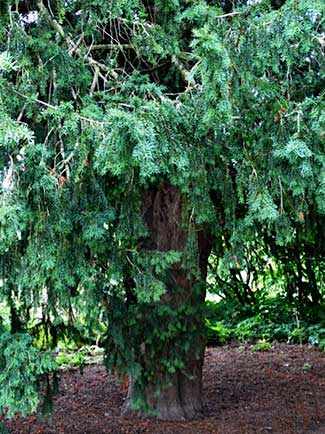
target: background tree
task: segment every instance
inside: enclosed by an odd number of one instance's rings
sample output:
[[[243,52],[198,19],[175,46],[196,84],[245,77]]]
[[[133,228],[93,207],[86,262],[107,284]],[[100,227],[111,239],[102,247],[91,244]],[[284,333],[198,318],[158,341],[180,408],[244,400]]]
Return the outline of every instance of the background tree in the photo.
[[[131,377],[124,411],[150,410],[163,419],[195,418],[201,411],[202,366],[205,343],[203,320],[206,275],[210,252],[222,263],[232,291],[252,302],[254,295],[250,281],[240,282],[240,270],[262,274],[261,258],[267,251],[286,274],[289,298],[297,291],[302,302],[320,303],[323,289],[318,285],[324,272],[323,222],[325,189],[321,70],[323,43],[321,1],[253,2],[223,2],[166,0],[146,1],[135,0],[49,2],[40,0],[28,2],[7,1],[2,4],[0,39],[0,133],[1,201],[0,214],[1,294],[11,312],[11,348],[18,348],[28,332],[42,337],[44,346],[53,348],[64,334],[86,340],[75,325],[76,316],[84,318],[89,336],[102,318],[107,326],[105,344],[107,366]],[[9,405],[11,410],[32,410],[36,401],[36,377],[54,367],[46,358],[32,373],[28,391],[18,380],[17,401],[6,399],[14,373],[5,349],[0,364],[6,374],[0,394],[0,409]],[[2,334],[3,349],[8,347],[8,331]],[[18,401],[19,394],[28,400]]]

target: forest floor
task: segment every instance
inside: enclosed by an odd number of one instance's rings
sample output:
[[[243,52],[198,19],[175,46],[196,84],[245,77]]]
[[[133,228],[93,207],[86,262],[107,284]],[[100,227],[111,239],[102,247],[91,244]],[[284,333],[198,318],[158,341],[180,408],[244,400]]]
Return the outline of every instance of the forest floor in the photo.
[[[91,365],[86,367],[82,376],[78,370],[65,371],[62,375],[59,392],[54,401],[54,410],[50,419],[46,420],[36,416],[16,419],[6,423],[10,433],[21,434],[30,433],[37,434],[143,434],[292,434],[325,434],[325,354],[307,346],[276,344],[268,352],[253,352],[251,346],[230,346],[207,349],[205,358],[204,381],[205,414],[201,420],[186,422],[163,422],[147,419],[137,420],[119,416],[125,393],[125,389],[114,376],[107,374],[102,365]]]

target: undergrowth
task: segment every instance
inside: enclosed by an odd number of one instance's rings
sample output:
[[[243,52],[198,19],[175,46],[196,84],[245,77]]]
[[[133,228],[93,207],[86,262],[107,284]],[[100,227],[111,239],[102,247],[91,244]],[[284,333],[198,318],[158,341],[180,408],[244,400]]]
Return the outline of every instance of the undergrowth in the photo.
[[[265,298],[256,302],[254,306],[243,306],[233,300],[222,300],[217,303],[209,301],[206,302],[206,328],[208,343],[210,345],[223,345],[233,341],[254,343],[259,342],[270,343],[274,341],[296,344],[309,344],[325,351],[325,311],[322,307],[315,309],[311,307],[300,310],[295,306],[289,304],[281,295],[273,298]]]

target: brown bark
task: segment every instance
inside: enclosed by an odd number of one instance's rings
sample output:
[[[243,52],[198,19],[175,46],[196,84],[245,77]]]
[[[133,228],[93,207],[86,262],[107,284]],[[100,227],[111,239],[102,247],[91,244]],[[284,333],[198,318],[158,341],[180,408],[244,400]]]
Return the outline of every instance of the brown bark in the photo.
[[[202,374],[205,340],[203,336],[198,335],[197,340],[187,352],[184,369],[176,371],[174,375],[168,378],[168,383],[162,386],[157,396],[156,382],[164,384],[163,379],[158,372],[154,383],[147,386],[143,393],[143,397],[153,412],[162,420],[180,420],[193,419],[199,417],[202,411]],[[145,193],[143,204],[143,218],[149,230],[149,237],[143,240],[141,247],[146,250],[166,251],[173,250],[182,252],[186,249],[189,234],[187,224],[189,220],[184,205],[184,200],[178,189],[167,183],[163,183],[157,188]],[[201,291],[197,292],[197,284],[205,282],[207,271],[207,263],[212,244],[204,231],[197,231],[198,250],[197,255],[197,266],[200,273],[193,274],[193,270],[184,270],[180,264],[174,264],[169,274],[168,282],[166,282],[167,290],[159,302],[176,308],[186,303],[193,306],[203,303],[205,299],[204,283]],[[123,414],[132,414],[132,400],[134,396],[135,385],[132,377],[129,382],[129,388],[127,397],[123,407]],[[191,318],[190,326],[197,330],[203,318]]]
[[[201,341],[197,344],[202,346],[199,358],[191,357],[187,360],[186,373],[180,371],[176,372],[173,376],[168,379],[169,384],[162,387],[157,395],[156,384],[148,385],[143,394],[145,400],[153,414],[162,420],[186,420],[199,418],[202,414],[203,401],[202,398],[202,374],[204,346]],[[132,378],[129,379],[128,393],[122,409],[122,414],[128,416],[142,416],[142,413],[133,411],[132,402],[134,395],[135,386]]]

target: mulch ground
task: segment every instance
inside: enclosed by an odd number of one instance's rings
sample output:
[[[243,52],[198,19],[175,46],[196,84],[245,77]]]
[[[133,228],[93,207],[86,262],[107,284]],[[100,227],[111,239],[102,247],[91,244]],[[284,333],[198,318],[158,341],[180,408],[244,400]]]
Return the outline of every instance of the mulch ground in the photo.
[[[100,365],[87,366],[82,376],[78,370],[67,371],[63,373],[60,384],[60,393],[55,397],[54,411],[50,419],[46,421],[34,416],[16,419],[6,423],[10,433],[68,434],[206,434],[325,434],[325,354],[315,349],[304,346],[277,344],[271,351],[254,353],[250,346],[241,347],[235,346],[207,349],[205,358],[204,383],[205,415],[201,420],[183,423],[162,422],[155,420],[136,420],[119,416],[125,392],[115,377],[106,373],[105,369]]]

